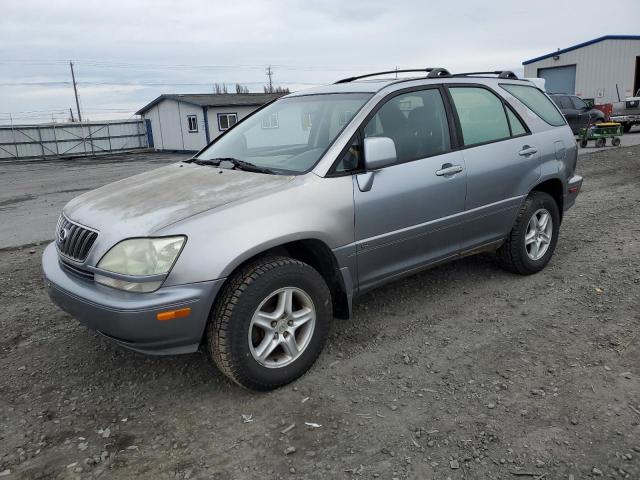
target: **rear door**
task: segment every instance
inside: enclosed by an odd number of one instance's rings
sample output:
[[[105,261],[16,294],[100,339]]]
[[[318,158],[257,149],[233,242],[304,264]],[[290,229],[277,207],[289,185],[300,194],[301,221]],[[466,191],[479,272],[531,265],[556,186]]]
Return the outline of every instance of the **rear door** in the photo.
[[[385,101],[362,129],[363,137],[388,137],[394,141],[397,153],[397,163],[376,171],[354,175],[355,224],[359,286],[361,290],[369,289],[386,280],[456,254],[459,248],[458,217],[463,212],[466,188],[466,173],[463,155],[458,151],[452,151],[451,130],[442,95],[443,90],[434,87],[400,93]]]
[[[539,147],[522,120],[493,90],[481,85],[456,85],[448,88],[463,143],[462,152],[467,170],[467,188],[464,219],[464,230],[461,235],[461,250],[467,250],[501,240],[511,227],[522,200],[523,195],[540,176]]]

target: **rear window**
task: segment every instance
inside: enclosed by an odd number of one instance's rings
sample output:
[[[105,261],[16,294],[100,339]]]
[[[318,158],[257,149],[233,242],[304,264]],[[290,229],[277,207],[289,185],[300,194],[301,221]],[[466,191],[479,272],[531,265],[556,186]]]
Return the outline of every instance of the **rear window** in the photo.
[[[465,145],[475,145],[500,140],[510,137],[509,125],[502,102],[498,97],[486,89],[477,87],[451,87],[450,91],[459,120]]]
[[[565,119],[548,97],[537,88],[532,86],[509,84],[501,84],[500,86],[515,97],[547,123],[553,126],[558,126],[565,125]]]

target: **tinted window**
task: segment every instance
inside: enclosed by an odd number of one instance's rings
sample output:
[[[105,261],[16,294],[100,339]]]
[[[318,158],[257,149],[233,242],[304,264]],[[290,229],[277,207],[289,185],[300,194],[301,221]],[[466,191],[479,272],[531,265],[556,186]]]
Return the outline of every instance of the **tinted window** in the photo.
[[[566,124],[564,118],[545,94],[536,87],[524,85],[506,84],[502,84],[501,87],[510,93],[547,123],[553,126],[558,126]]]
[[[398,162],[403,162],[434,155],[448,151],[450,147],[450,140],[445,109],[439,90],[434,89],[412,92],[396,96],[387,101],[367,124],[364,129],[365,137],[390,137],[395,143]]]
[[[511,132],[512,136],[517,136],[522,135],[527,133],[527,131],[523,124],[513,112],[511,108],[507,108],[507,114],[510,126],[511,126]]]
[[[502,101],[494,94],[487,89],[476,87],[454,87],[450,90],[454,105],[458,115],[465,145],[473,145],[508,138],[510,134],[509,126]]]
[[[587,104],[584,101],[578,97],[573,96],[575,97],[570,97],[573,102],[575,108],[579,110],[583,110],[588,108]]]
[[[553,101],[558,107],[559,108],[563,110],[572,109],[574,108],[572,103],[570,99],[566,96],[556,96],[558,95],[551,97]]]

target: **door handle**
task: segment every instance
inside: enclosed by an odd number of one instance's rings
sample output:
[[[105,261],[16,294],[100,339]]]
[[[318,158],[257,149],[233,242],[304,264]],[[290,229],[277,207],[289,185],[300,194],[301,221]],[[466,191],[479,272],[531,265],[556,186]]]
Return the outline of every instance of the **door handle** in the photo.
[[[436,171],[434,175],[441,176],[446,176],[453,175],[459,173],[463,171],[463,167],[460,165],[453,165],[448,163],[442,165],[441,169]]]
[[[518,155],[527,157],[534,154],[538,152],[537,148],[528,146],[529,145],[525,145],[521,151],[520,150]]]

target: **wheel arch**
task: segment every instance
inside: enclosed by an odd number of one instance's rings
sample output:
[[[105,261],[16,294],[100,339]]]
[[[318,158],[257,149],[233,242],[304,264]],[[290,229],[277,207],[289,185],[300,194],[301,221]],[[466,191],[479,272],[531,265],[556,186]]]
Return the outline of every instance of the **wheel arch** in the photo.
[[[350,279],[345,279],[342,273],[336,257],[330,248],[324,241],[314,238],[307,238],[287,241],[274,245],[266,246],[259,251],[255,251],[236,260],[229,268],[229,273],[225,275],[228,279],[237,271],[247,264],[259,258],[278,255],[287,256],[306,263],[316,270],[324,279],[330,291],[332,298],[333,315],[338,318],[349,319],[351,314],[352,285]]]
[[[564,193],[564,187],[562,181],[558,178],[553,178],[545,180],[539,183],[530,190],[533,191],[537,191],[544,192],[550,195],[555,200],[559,210],[560,219],[562,222],[563,215]]]

